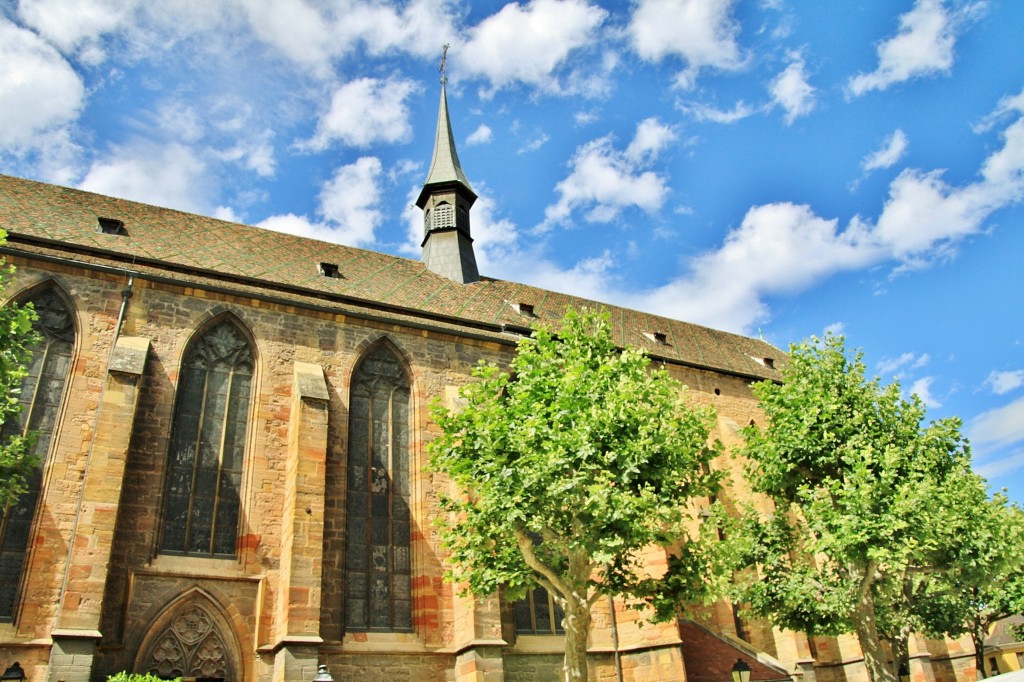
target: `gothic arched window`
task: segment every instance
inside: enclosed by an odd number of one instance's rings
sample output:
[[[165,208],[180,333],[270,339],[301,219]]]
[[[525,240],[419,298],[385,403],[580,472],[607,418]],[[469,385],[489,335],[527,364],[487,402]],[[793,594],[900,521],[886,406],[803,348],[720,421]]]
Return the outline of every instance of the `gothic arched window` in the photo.
[[[347,502],[346,627],[352,631],[409,631],[412,627],[410,581],[410,514],[409,439],[410,399],[409,382],[399,359],[382,343],[360,362],[353,375],[350,406]]]
[[[27,489],[14,504],[5,509],[0,520],[0,622],[13,620],[34,513],[40,496],[43,465],[48,453],[71,365],[74,337],[73,317],[62,299],[51,289],[46,289],[25,301],[33,304],[38,318],[33,327],[42,337],[40,343],[34,347],[31,365],[21,387],[20,401],[22,410],[16,421],[9,421],[3,425],[2,438],[34,431],[37,437],[33,450],[39,461],[39,466],[27,482]]]
[[[182,363],[173,423],[166,481],[161,553],[228,558],[235,556],[243,460],[253,376],[253,353],[248,339],[234,322],[227,320],[207,330],[189,344]]]

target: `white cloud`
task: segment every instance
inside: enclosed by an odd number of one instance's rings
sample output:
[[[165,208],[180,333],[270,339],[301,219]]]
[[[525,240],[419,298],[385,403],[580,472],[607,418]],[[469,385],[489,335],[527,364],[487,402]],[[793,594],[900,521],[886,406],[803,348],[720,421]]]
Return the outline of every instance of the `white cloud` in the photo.
[[[722,247],[691,259],[688,274],[660,288],[636,295],[631,302],[636,307],[679,319],[694,321],[714,327],[738,331],[748,329],[769,318],[769,311],[762,299],[763,295],[800,290],[836,271],[861,267],[876,257],[862,225],[854,224],[840,232],[837,220],[826,220],[815,215],[809,207],[786,202],[752,207],[747,213],[740,226],[729,233]]]
[[[468,146],[479,144],[483,144],[491,142],[493,138],[493,133],[490,127],[482,123],[474,132],[469,135],[466,141]]]
[[[1024,440],[1024,396],[1004,406],[982,413],[970,421],[966,430],[971,443],[983,452],[999,449],[1017,444]]]
[[[640,0],[627,29],[634,48],[641,58],[658,63],[668,56],[677,56],[686,60],[686,68],[676,76],[676,84],[686,90],[693,87],[701,69],[707,67],[733,72],[744,66],[737,40],[739,25],[730,17],[734,0]]]
[[[672,127],[663,124],[655,118],[648,118],[638,124],[635,137],[625,151],[625,157],[634,164],[640,164],[650,162],[678,136]]]
[[[67,55],[84,48],[89,56],[88,62],[95,63],[102,60],[103,52],[95,43],[101,35],[115,31],[125,23],[140,3],[136,0],[78,0],[74,3],[63,0],[21,0],[18,4],[18,14],[22,20]]]
[[[448,0],[413,0],[407,3],[398,3],[401,8],[378,2],[348,2],[335,13],[333,31],[338,43],[349,46],[359,40],[370,54],[380,55],[392,52],[402,52],[429,59],[439,58],[441,45],[447,43],[456,44],[457,36],[454,26],[458,5]]]
[[[808,84],[803,57],[798,54],[792,54],[790,65],[771,82],[770,91],[774,102],[785,110],[785,120],[788,126],[797,118],[808,115],[815,107],[815,88]]]
[[[1002,476],[1017,470],[1024,466],[1024,448],[1014,450],[1008,453],[1004,453],[996,459],[979,464],[978,458],[974,462],[974,467],[977,473],[989,480],[996,477]]]
[[[374,243],[374,231],[383,219],[378,207],[380,203],[380,190],[378,185],[382,170],[381,161],[375,157],[362,157],[354,163],[341,167],[323,188],[320,194],[321,211],[325,218],[337,226],[336,230],[342,243],[357,246]]]
[[[252,29],[259,38],[295,62],[306,65],[318,73],[325,76],[329,73],[329,57],[346,52],[350,45],[337,41],[331,30],[331,22],[318,10],[303,0],[276,0],[270,3],[259,0],[241,0]]]
[[[877,48],[878,66],[874,72],[857,74],[849,80],[846,87],[848,96],[856,97],[872,90],[883,90],[896,83],[904,82],[913,78],[949,72],[954,62],[954,48],[957,28],[980,7],[981,3],[970,6],[957,13],[948,11],[941,0],[917,0],[913,9],[899,17],[900,26],[896,35],[879,43]]]
[[[325,241],[353,246],[367,246],[375,241],[375,231],[382,221],[383,217],[379,209],[380,189],[379,184],[382,174],[382,164],[377,157],[362,157],[355,162],[338,168],[333,177],[324,184],[319,195],[318,214],[324,217],[324,221],[313,221],[306,217],[289,214],[271,216],[258,223],[259,227]]]
[[[669,191],[665,177],[643,168],[676,137],[672,130],[652,118],[638,124],[636,136],[624,152],[613,148],[611,136],[606,136],[580,146],[570,163],[571,173],[556,185],[556,190],[560,195],[559,201],[546,207],[543,228],[568,220],[573,211],[579,208],[589,208],[585,219],[592,222],[608,222],[617,217],[623,208],[633,205],[651,213],[660,209]]]
[[[892,167],[902,158],[906,151],[908,144],[906,136],[901,129],[897,129],[883,141],[881,147],[865,157],[861,164],[861,168],[865,172]]]
[[[94,162],[79,185],[82,189],[103,194],[181,210],[203,213],[208,209],[207,200],[210,194],[210,179],[205,162],[191,147],[176,143],[160,146],[145,142],[115,148],[110,158]]]
[[[941,407],[942,403],[932,394],[931,389],[935,377],[923,377],[916,380],[909,389],[909,393],[913,395],[917,395],[924,405],[930,409],[935,409]]]
[[[243,219],[231,206],[217,206],[212,213],[212,216],[220,220],[231,222],[242,223]]]
[[[1003,395],[1018,388],[1024,384],[1024,370],[1015,370],[1013,371],[992,371],[986,379],[983,385],[988,386],[992,392],[998,395]]]
[[[699,122],[709,122],[723,124],[731,124],[737,122],[757,113],[757,109],[749,106],[741,100],[737,102],[731,110],[722,110],[700,103],[686,103],[680,104],[680,108]]]
[[[925,353],[918,355],[911,352],[906,352],[895,358],[883,358],[877,365],[879,372],[886,375],[899,372],[906,370],[918,369],[927,365],[931,359],[929,354]]]
[[[1024,97],[1004,99],[999,107],[1014,107],[1018,117],[1002,133],[1003,144],[982,163],[979,181],[961,186],[949,186],[936,171],[905,170],[890,185],[889,197],[874,224],[856,215],[842,231],[837,220],[820,219],[810,207],[780,203],[751,207],[741,226],[728,234],[723,245],[692,260],[689,271],[667,286],[636,297],[633,306],[734,331],[747,331],[770,315],[764,297],[769,294],[802,289],[832,274],[896,259],[904,267],[916,267],[948,252],[964,236],[978,232],[991,213],[1024,197]]]
[[[524,154],[536,151],[545,145],[550,140],[550,136],[545,133],[541,132],[532,139],[520,147],[517,151],[518,154]]]
[[[0,61],[5,75],[0,80],[0,149],[18,153],[64,143],[67,138],[67,127],[77,119],[84,105],[85,91],[82,81],[72,68],[57,51],[32,32],[18,27],[0,16]]]
[[[406,79],[390,78],[386,80],[374,78],[359,78],[344,85],[335,90],[329,111],[322,116],[312,139],[300,146],[321,152],[336,140],[350,146],[365,148],[376,142],[386,142],[391,143],[407,141],[412,135],[409,109],[405,100],[419,87],[416,82]]]
[[[560,90],[555,74],[574,50],[594,43],[596,31],[607,15],[606,11],[583,0],[532,0],[524,5],[512,2],[468,31],[468,40],[452,57],[457,63],[460,77],[481,77],[490,81],[491,93],[519,82],[551,91]]]

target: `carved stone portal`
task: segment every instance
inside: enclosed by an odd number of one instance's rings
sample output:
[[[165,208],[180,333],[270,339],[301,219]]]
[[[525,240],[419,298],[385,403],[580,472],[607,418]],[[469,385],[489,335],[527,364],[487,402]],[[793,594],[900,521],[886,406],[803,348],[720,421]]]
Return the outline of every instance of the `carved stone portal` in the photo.
[[[207,680],[234,680],[224,638],[218,630],[212,617],[200,604],[192,603],[172,618],[161,633],[152,640],[151,649],[143,660],[142,671],[164,678],[180,677]]]

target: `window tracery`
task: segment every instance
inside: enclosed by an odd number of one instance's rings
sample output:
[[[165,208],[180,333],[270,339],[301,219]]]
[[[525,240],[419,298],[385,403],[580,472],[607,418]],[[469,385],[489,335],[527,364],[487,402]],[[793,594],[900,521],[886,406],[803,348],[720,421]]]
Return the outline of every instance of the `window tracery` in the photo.
[[[62,299],[51,287],[29,298],[37,314],[33,328],[43,337],[33,349],[32,361],[22,385],[19,400],[23,409],[17,419],[3,424],[0,439],[32,432],[37,436],[32,452],[38,457],[39,465],[27,482],[27,488],[16,503],[2,510],[0,518],[0,622],[12,620],[17,606],[17,597],[25,562],[33,518],[41,491],[43,465],[48,454],[71,365],[75,332],[72,314]]]
[[[382,343],[362,361],[353,374],[350,406],[347,498],[346,625],[349,630],[409,631],[412,627],[410,580],[411,575],[410,544],[409,419],[410,399],[409,382],[399,360],[389,348]]]
[[[168,461],[161,552],[212,557],[231,557],[235,554],[243,460],[253,376],[253,354],[249,341],[234,322],[226,320],[205,332],[189,346],[182,363]]]
[[[185,678],[208,680],[227,680],[236,679],[233,674],[224,637],[218,630],[211,615],[200,604],[192,603],[173,618],[156,638],[142,666],[144,672],[166,679]]]

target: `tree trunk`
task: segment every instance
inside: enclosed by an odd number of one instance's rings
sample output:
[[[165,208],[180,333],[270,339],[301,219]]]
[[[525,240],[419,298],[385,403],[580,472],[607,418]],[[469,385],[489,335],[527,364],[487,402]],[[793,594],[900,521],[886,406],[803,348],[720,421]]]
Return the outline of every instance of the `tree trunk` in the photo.
[[[971,636],[975,650],[975,655],[976,673],[977,679],[982,679],[986,677],[985,670],[984,641],[986,633],[979,619],[975,617],[971,630]]]
[[[892,667],[888,665],[878,632],[873,603],[870,596],[870,592],[866,591],[861,597],[852,614],[853,623],[863,654],[869,677],[872,682],[899,682]]]
[[[565,618],[563,622],[565,631],[565,651],[563,667],[563,681],[568,682],[586,682],[588,678],[587,644],[591,621],[590,605],[587,600],[585,595],[574,595],[567,599],[564,607],[565,611]]]
[[[904,668],[909,675],[909,642],[910,632],[908,627],[902,627],[894,639],[890,641],[890,644],[893,656],[892,670],[897,677],[900,675],[900,669]]]

